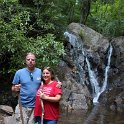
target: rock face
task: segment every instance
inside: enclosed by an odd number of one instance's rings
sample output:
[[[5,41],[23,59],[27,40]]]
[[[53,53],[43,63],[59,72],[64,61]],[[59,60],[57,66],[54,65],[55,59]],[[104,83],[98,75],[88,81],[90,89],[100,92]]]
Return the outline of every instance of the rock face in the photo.
[[[116,38],[112,40],[113,48],[114,48],[112,60],[111,65],[112,68],[110,76],[111,82],[114,86],[115,84],[115,87],[120,87],[124,88],[124,37],[120,37]]]
[[[12,113],[13,115],[13,111],[12,107],[5,105],[0,105],[0,124],[8,124],[6,123],[11,124],[15,124],[10,122],[14,122],[10,120],[12,120],[11,117]]]
[[[6,114],[11,115],[13,114],[13,110],[12,107],[4,105],[0,105],[0,111],[4,113],[8,113]]]
[[[63,99],[61,102],[63,108],[76,109],[88,109],[89,105],[92,105],[93,98],[94,96],[93,85],[89,76],[89,72],[88,67],[86,60],[86,58],[87,58],[90,64],[90,68],[93,72],[95,75],[95,77],[100,88],[103,86],[103,83],[105,79],[105,69],[107,65],[108,57],[108,53],[110,46],[110,42],[112,47],[113,48],[112,53],[110,60],[110,64],[107,75],[107,83],[106,88],[108,92],[106,93],[103,92],[98,100],[102,102],[103,101],[107,98],[106,102],[108,102],[110,106],[114,104],[117,110],[117,106],[123,106],[124,98],[122,97],[124,86],[124,37],[120,37],[116,38],[110,40],[103,36],[97,32],[89,28],[84,25],[81,25],[77,23],[71,23],[68,27],[66,32],[65,33],[66,41],[65,45],[66,51],[66,55],[64,56],[56,70],[57,77],[63,82]],[[114,96],[111,94],[114,93]],[[71,38],[70,36],[71,33]],[[116,90],[116,95],[115,93]]]

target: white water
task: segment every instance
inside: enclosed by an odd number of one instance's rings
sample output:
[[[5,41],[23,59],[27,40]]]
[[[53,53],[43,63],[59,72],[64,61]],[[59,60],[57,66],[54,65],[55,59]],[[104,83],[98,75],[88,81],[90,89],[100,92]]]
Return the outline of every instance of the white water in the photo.
[[[69,40],[69,41],[74,48],[77,44],[76,41],[77,43],[77,37],[74,35],[68,32],[65,32],[64,35],[66,39],[68,36]]]
[[[79,72],[77,75],[79,76],[76,78],[80,79],[77,81],[83,84],[84,84],[84,75],[83,77],[84,73],[83,74],[84,71],[84,70],[82,66],[80,64],[82,63],[79,63],[78,58],[79,56],[77,50],[78,49],[82,48],[82,46],[83,45],[79,44],[78,39],[74,34],[67,32],[64,33],[65,38],[68,38],[68,40],[73,47],[73,60]]]
[[[111,57],[112,53],[112,46],[110,46],[108,57],[108,60],[107,65],[105,69],[105,74],[104,75],[105,79],[104,80],[103,85],[98,93],[98,95],[97,93],[93,100],[93,103],[98,103],[99,96],[102,94],[100,93],[102,93],[106,90],[108,79],[108,73],[110,66]]]
[[[86,61],[88,68],[89,75],[91,84],[93,90],[93,94],[97,94],[99,92],[100,88],[95,74],[94,71],[91,70],[90,64],[86,56]]]

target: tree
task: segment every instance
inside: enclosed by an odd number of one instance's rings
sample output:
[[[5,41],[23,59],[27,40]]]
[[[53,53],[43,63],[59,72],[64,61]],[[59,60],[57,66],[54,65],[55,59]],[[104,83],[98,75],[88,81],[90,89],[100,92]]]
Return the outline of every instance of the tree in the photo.
[[[122,2],[123,4],[123,0],[114,0],[116,1],[111,0],[105,1],[107,0],[95,0],[97,1],[93,2],[92,3],[90,14],[88,17],[87,23],[86,24],[90,27],[94,29],[105,36],[110,37],[116,37],[124,34],[124,8]]]
[[[57,40],[55,35],[54,34],[55,27],[54,26],[49,20],[49,23],[45,17],[45,19],[41,16],[39,11],[41,11],[41,10],[27,6],[22,6],[22,4],[19,4],[17,0],[12,0],[4,1],[6,0],[1,0],[0,7],[0,12],[1,10],[0,17],[0,38],[1,36],[0,43],[0,62],[1,68],[0,73],[1,77],[7,75],[9,81],[9,76],[11,77],[14,72],[19,68],[22,68],[24,63],[24,57],[27,52],[31,52],[35,53],[38,57],[38,67],[41,67],[41,65],[48,65],[52,66],[57,65],[60,59],[60,56],[64,55],[64,49],[63,42],[59,40]]]
[[[81,8],[80,6],[81,10],[80,16],[81,14],[80,18],[80,22],[81,24],[85,24],[87,20],[89,14],[90,14],[91,0],[81,0],[80,2]]]

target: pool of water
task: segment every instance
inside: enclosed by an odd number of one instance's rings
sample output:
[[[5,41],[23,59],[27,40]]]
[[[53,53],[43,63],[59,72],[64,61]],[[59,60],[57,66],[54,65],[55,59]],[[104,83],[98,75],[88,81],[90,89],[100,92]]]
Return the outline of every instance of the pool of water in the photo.
[[[106,107],[98,105],[94,106],[91,110],[86,111],[80,110],[75,110],[77,111],[71,110],[73,111],[62,110],[60,119],[59,120],[58,124],[124,124],[124,112],[113,111],[109,109],[106,108]]]

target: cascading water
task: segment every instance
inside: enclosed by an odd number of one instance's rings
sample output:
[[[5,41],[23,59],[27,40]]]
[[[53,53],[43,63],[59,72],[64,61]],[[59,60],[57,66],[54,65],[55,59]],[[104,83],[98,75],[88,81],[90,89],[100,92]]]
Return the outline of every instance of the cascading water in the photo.
[[[86,56],[86,61],[88,68],[89,75],[92,88],[93,92],[93,96],[96,94],[98,94],[100,89],[96,76],[93,70],[91,70],[90,64],[88,58]]]
[[[72,34],[68,32],[65,32],[64,35],[67,39],[68,37],[68,40],[73,47],[74,51],[73,49],[73,55],[71,56],[76,57],[72,59],[74,60],[76,67],[77,67],[79,72],[80,82],[86,82],[83,80],[85,80],[83,75],[84,75],[83,71],[84,71],[82,64],[78,61],[78,54],[77,50],[78,52],[79,48],[82,54],[81,55],[84,60],[84,57],[88,68],[89,77],[90,83],[92,87],[93,101],[93,103],[98,103],[98,100],[102,92],[103,93],[105,90],[107,85],[108,73],[110,65],[111,58],[112,52],[112,47],[110,44],[110,48],[108,52],[108,58],[107,65],[105,69],[104,79],[102,87],[100,87],[98,82],[97,79],[97,78],[94,72],[91,68],[91,66],[87,56],[86,55],[84,51],[83,45],[81,44],[76,36],[77,35]]]
[[[105,71],[104,78],[105,76],[103,84],[99,91],[95,96],[93,99],[93,103],[97,103],[100,95],[102,94],[100,93],[102,93],[106,90],[108,78],[108,72],[110,67],[111,57],[112,53],[112,49],[113,49],[111,45],[110,46],[108,53],[108,60],[106,68],[105,67]]]
[[[65,32],[64,35],[67,39],[68,37],[68,40],[73,47],[73,53],[72,57],[73,55],[73,60],[79,72],[80,73],[77,73],[78,78],[78,82],[82,83],[83,85],[84,83],[84,70],[82,66],[84,63],[80,63],[78,60],[79,56],[79,53],[76,51],[79,50],[81,48],[81,44],[79,44],[79,40],[78,39],[75,35],[68,32]],[[83,58],[84,60],[84,55]]]
[[[72,46],[75,47],[79,47],[78,40],[76,36],[75,35],[68,32],[65,32],[64,35],[66,39],[68,37],[70,39],[68,39]]]

